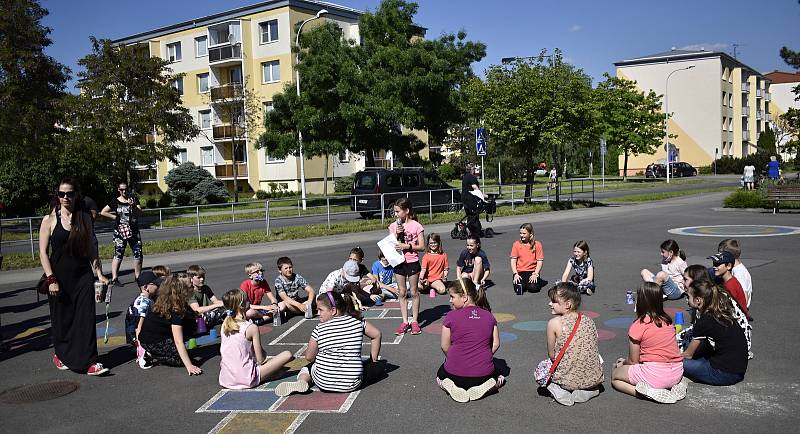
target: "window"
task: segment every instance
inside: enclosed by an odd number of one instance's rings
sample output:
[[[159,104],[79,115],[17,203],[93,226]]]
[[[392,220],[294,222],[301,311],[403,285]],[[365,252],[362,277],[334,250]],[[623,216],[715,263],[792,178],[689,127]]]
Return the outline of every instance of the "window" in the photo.
[[[195,38],[195,47],[196,57],[203,57],[208,55],[208,43],[207,36],[202,36]]]
[[[266,115],[267,113],[273,111],[274,109],[273,102],[271,101],[267,101],[263,102],[263,112],[266,117]]]
[[[229,70],[229,73],[230,83],[237,83],[241,84],[242,82],[242,71],[240,67],[236,67]]]
[[[281,163],[285,161],[284,159],[272,157],[269,153],[266,153],[266,162],[269,163]]]
[[[416,187],[420,185],[419,181],[419,177],[415,174],[404,174],[403,177],[403,186],[408,187]]]
[[[213,149],[213,147],[202,147],[201,150],[201,156],[202,160],[201,164],[204,166],[209,166],[214,164]]]
[[[385,181],[385,185],[388,187],[397,188],[401,187],[401,176],[398,174],[391,174],[386,177]]]
[[[202,130],[203,129],[207,129],[211,128],[211,110],[203,110],[199,111],[199,124]]]
[[[259,24],[260,32],[260,41],[262,44],[267,43],[274,42],[278,40],[278,20],[272,20],[265,22]]]
[[[278,60],[262,63],[262,82],[267,83],[280,81],[280,64]]]
[[[175,42],[166,45],[167,51],[167,59],[171,62],[179,61],[182,59],[181,48],[181,42]]]
[[[442,188],[444,183],[433,173],[426,173],[423,177],[423,184],[426,189],[434,190]]]
[[[207,73],[200,73],[202,74],[197,74],[198,86],[198,92],[201,93],[205,93],[209,91],[209,74]]]
[[[184,94],[183,83],[183,78],[181,77],[177,77],[179,78],[174,79],[171,84],[173,88],[174,88],[178,91],[179,95],[183,95]]]
[[[177,157],[178,165],[188,162],[188,153],[186,148],[179,148],[178,150]]]
[[[349,152],[346,150],[338,152],[338,161],[341,163],[345,163],[349,162]]]

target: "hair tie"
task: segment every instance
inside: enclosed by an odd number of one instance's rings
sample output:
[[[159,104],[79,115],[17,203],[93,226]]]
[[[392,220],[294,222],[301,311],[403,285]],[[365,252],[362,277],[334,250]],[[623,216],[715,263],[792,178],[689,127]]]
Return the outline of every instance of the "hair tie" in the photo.
[[[330,301],[331,305],[331,307],[336,307],[336,303],[334,298],[330,291],[326,292],[327,296]]]
[[[235,316],[233,310],[229,309],[226,309],[225,312],[226,316],[231,317]]]

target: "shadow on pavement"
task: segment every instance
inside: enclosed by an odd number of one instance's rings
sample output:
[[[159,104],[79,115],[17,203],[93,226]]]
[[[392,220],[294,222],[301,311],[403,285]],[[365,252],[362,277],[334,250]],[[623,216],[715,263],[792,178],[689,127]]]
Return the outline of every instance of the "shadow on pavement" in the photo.
[[[43,351],[51,348],[52,344],[49,326],[50,315],[45,315],[26,320],[21,322],[3,327],[4,335],[9,331],[15,337],[11,339],[2,341],[10,348],[6,352],[0,353],[0,361],[4,361],[29,352],[36,351]],[[41,329],[20,337],[16,336],[34,327]]]
[[[429,325],[445,316],[451,309],[449,305],[438,305],[432,308],[426,309],[419,313],[419,321],[420,327],[424,328]]]

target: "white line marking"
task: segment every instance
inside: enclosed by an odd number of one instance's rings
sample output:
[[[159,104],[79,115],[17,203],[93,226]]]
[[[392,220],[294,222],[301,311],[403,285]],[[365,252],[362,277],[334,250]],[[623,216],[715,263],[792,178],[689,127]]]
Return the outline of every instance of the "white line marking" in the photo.
[[[284,432],[284,434],[293,434],[300,426],[308,416],[309,412],[304,412],[299,414],[296,418]]]
[[[215,434],[217,433],[227,425],[238,413],[239,412],[234,411],[232,412],[231,412],[227,415],[213,428],[209,432],[209,434]]]
[[[357,397],[360,393],[361,389],[351,392],[351,393],[342,405],[339,410],[340,413],[344,413],[348,412],[351,406]]]
[[[267,345],[274,345],[293,331],[306,321],[306,319],[302,319],[279,336]]]
[[[304,356],[305,351],[307,347],[307,343],[303,344],[299,344],[301,345],[301,348],[297,351],[294,353],[294,357],[297,358]]]
[[[226,393],[227,393],[227,389],[222,389],[209,399],[209,400],[194,412],[198,413],[205,412],[209,411],[207,409],[212,405]]]

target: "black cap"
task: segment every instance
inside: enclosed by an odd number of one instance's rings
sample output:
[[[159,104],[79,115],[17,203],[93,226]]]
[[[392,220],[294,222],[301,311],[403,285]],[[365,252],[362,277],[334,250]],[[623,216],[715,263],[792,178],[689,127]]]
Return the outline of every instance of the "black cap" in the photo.
[[[141,287],[151,283],[156,285],[160,285],[165,279],[156,275],[153,272],[148,270],[149,271],[142,271],[139,276],[136,280],[139,287]]]

